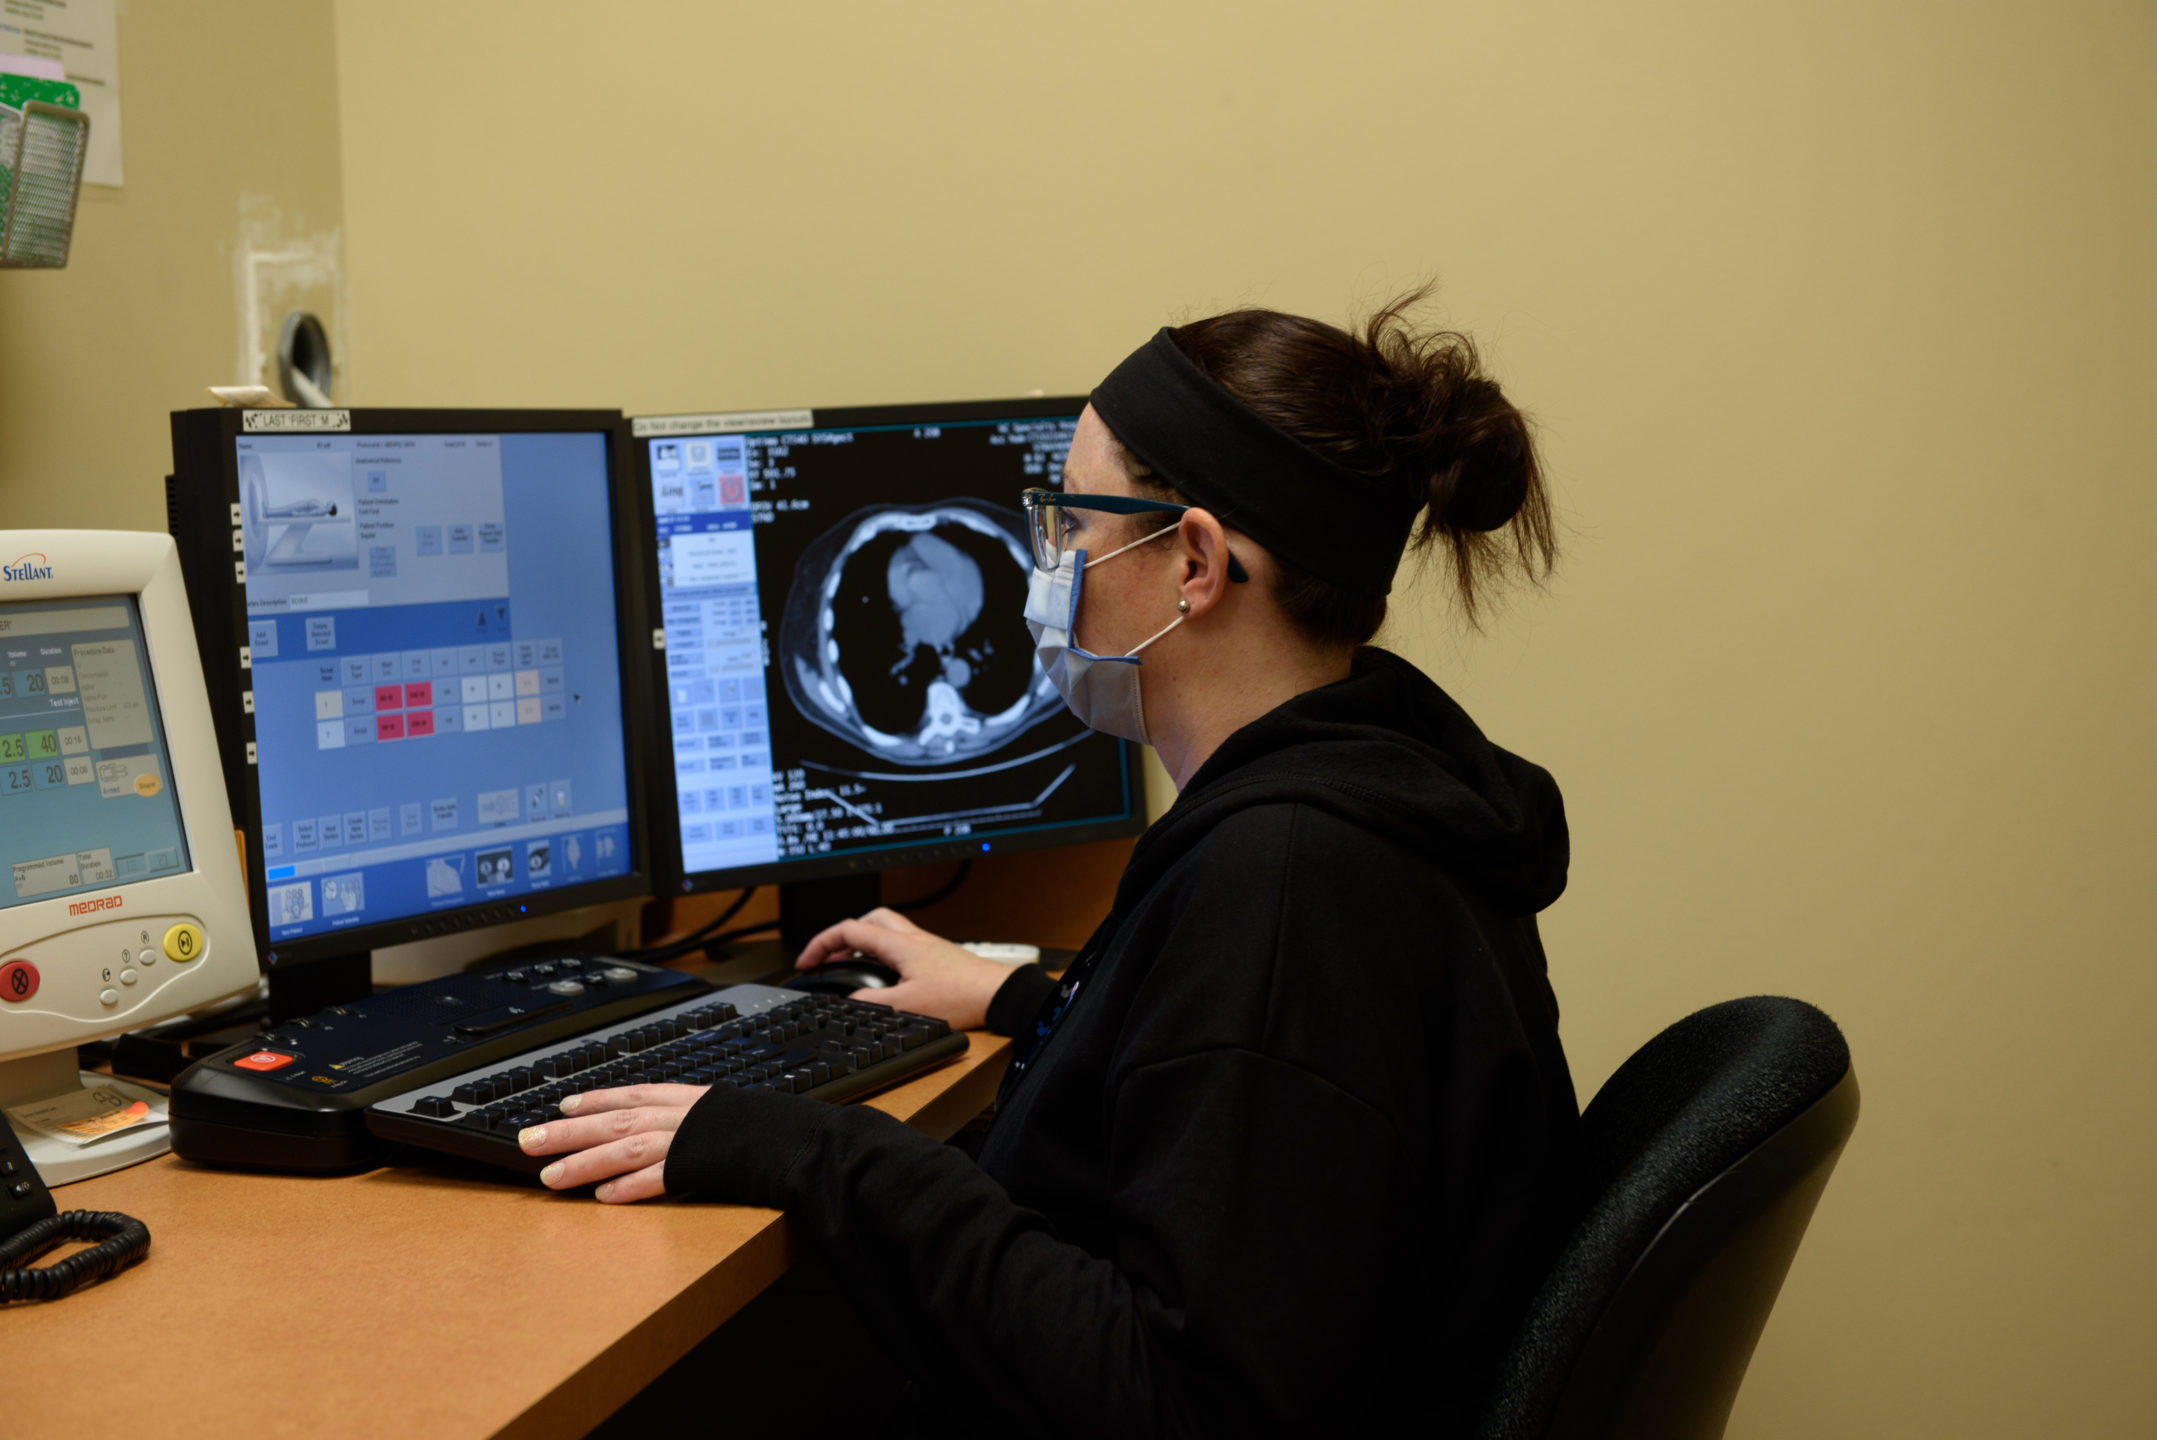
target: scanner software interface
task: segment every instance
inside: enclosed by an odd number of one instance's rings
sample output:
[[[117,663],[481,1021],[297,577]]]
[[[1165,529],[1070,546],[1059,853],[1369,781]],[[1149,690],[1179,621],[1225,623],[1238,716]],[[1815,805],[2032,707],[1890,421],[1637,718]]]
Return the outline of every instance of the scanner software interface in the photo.
[[[237,442],[270,940],[293,939],[620,875],[632,865],[605,434],[592,434],[242,436]]]
[[[842,851],[861,852],[1128,817],[1130,785],[1121,744],[1078,723],[1037,664],[1023,612],[1031,566],[1019,498],[1028,485],[1056,485],[1076,421],[1070,416],[649,438],[683,870],[698,873]]]
[[[13,885],[0,899],[2,907],[186,871],[190,865],[135,596],[117,596],[0,604],[0,826]]]

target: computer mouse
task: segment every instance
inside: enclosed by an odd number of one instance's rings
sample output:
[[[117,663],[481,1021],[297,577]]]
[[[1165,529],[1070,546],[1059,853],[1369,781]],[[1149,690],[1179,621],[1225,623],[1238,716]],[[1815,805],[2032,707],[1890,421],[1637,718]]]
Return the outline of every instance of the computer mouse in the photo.
[[[816,993],[847,995],[861,989],[887,988],[898,984],[901,977],[893,970],[863,956],[848,960],[834,961],[797,975],[785,982],[785,988]]]

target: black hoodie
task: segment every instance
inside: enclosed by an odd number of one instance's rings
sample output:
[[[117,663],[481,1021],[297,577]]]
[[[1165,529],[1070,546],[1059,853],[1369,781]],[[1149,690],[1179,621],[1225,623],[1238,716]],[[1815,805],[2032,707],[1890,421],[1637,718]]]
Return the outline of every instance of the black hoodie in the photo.
[[[714,1087],[676,1134],[666,1171],[670,1190],[782,1207],[829,1259],[869,1326],[915,1377],[933,1433],[1117,1435],[1333,1432],[1396,1421],[1436,1435],[1464,1428],[1574,1209],[1577,1110],[1533,916],[1563,890],[1568,841],[1557,787],[1544,771],[1490,744],[1454,702],[1404,660],[1365,650],[1349,679],[1299,696],[1229,737],[1136,845],[1110,914],[1059,985],[1037,970],[1017,973],[992,1004],[991,1026],[1021,1035],[1021,1054],[977,1162],[874,1111]]]

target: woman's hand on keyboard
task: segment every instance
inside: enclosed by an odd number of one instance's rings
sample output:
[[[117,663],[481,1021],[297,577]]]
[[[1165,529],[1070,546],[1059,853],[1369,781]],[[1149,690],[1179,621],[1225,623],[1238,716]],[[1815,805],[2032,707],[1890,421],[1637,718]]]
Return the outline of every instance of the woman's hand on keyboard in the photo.
[[[988,1003],[1013,970],[1009,965],[979,956],[918,926],[891,908],[878,908],[859,918],[838,922],[813,938],[797,960],[797,969],[807,971],[828,963],[844,963],[858,952],[898,973],[899,982],[887,987],[856,990],[850,998],[945,1020],[957,1029],[976,1029],[985,1023]]]
[[[566,1190],[599,1181],[596,1198],[606,1203],[624,1203],[664,1194],[664,1165],[672,1137],[687,1113],[709,1087],[696,1085],[656,1084],[592,1091],[563,1098],[564,1117],[521,1130],[518,1143],[527,1154],[563,1156],[540,1173],[542,1182],[552,1189]]]

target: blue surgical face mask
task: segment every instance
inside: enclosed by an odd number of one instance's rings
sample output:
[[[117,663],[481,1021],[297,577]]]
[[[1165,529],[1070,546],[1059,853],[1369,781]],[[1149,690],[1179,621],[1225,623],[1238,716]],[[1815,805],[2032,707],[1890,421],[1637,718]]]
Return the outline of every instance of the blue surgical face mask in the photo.
[[[1078,648],[1073,640],[1084,571],[1176,528],[1171,525],[1089,562],[1085,550],[1064,550],[1054,571],[1033,570],[1024,616],[1035,641],[1037,660],[1072,712],[1091,729],[1149,745],[1140,694],[1139,653],[1188,618],[1183,614],[1122,656],[1098,656]]]

